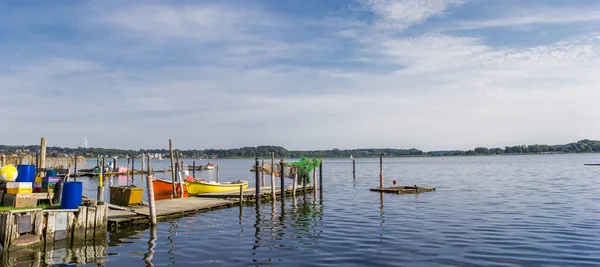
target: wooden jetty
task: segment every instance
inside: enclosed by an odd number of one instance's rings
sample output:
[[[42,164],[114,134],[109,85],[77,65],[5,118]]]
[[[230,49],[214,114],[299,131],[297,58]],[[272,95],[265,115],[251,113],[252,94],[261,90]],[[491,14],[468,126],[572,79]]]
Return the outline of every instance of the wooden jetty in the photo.
[[[231,192],[198,194],[198,197],[179,198],[156,201],[155,206],[157,218],[162,218],[206,211],[222,208],[231,207],[239,205],[240,192],[236,190]],[[126,226],[141,223],[148,223],[149,219],[149,211],[147,206],[137,206],[124,208],[110,209],[107,211],[108,215],[108,225],[111,230],[116,230],[121,226]],[[255,188],[250,188],[243,191],[244,202],[251,203],[255,198]],[[260,199],[271,199],[271,187],[260,187]],[[291,186],[286,188],[285,192],[286,196],[291,196],[293,190]],[[302,187],[296,188],[298,194],[303,191]],[[307,192],[312,190],[312,186],[307,186]],[[277,187],[277,194],[281,194],[281,190]]]

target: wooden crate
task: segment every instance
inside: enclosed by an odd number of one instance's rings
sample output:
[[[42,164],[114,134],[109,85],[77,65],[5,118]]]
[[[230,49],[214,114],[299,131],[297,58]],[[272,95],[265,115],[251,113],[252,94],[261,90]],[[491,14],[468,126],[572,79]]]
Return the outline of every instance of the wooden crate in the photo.
[[[37,198],[30,194],[5,194],[2,202],[4,206],[17,207],[17,208],[28,207],[36,207],[37,205]]]

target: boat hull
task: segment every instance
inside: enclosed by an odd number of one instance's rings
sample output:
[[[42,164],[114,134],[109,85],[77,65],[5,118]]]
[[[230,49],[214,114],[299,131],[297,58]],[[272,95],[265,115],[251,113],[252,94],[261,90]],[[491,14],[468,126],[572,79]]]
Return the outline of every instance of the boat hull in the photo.
[[[153,187],[155,196],[155,200],[157,200],[170,199],[172,195],[172,182],[170,181],[159,179],[153,179]],[[180,185],[179,183],[176,183],[176,187],[177,197],[179,198],[181,194]],[[188,197],[187,187],[184,187],[184,193],[183,197],[186,198]]]
[[[186,182],[187,191],[191,194],[215,193],[225,192],[229,192],[239,190],[240,184],[244,190],[248,188],[248,182],[240,183],[236,184],[226,183],[214,184],[202,182],[190,182]]]

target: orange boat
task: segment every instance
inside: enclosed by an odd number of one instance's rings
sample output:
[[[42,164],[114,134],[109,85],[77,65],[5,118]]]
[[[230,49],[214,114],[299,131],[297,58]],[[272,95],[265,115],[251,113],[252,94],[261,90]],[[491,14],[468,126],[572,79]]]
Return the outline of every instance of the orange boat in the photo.
[[[153,179],[153,186],[155,198],[155,200],[158,200],[171,199],[172,195],[172,190],[173,186],[172,185],[172,181],[165,180],[161,179]],[[180,189],[181,187],[179,183],[176,183],[175,187],[176,189],[177,197],[179,198],[181,194],[181,190]],[[183,197],[186,198],[188,197],[188,193],[185,185],[185,183],[183,187],[184,189],[184,193]]]

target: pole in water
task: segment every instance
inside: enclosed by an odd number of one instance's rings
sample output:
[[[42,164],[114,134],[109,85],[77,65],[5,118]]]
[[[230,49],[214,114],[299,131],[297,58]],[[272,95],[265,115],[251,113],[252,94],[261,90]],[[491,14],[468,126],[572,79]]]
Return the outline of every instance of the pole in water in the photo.
[[[74,170],[74,175],[73,175],[75,183],[77,180],[77,158],[75,155]]]
[[[102,158],[102,162],[101,163],[102,165],[100,169],[99,183],[97,195],[97,201],[100,202],[104,202],[104,194],[103,179],[105,170],[104,167],[104,158]]]
[[[191,176],[195,179],[196,178],[195,173],[196,165],[194,160],[193,162],[192,173],[193,175]]]
[[[281,199],[283,202],[283,200],[285,196],[284,176],[285,176],[285,164],[283,159],[281,159],[280,162],[280,168],[281,166],[280,175],[280,181]]]
[[[255,188],[255,199],[257,207],[260,205],[260,182],[259,163],[260,165],[258,158],[255,158]]]
[[[320,162],[319,169],[319,189],[322,195],[323,189],[323,173],[322,164],[324,163]]]
[[[352,167],[352,171],[354,178],[355,176],[355,161],[353,158]]]
[[[169,147],[171,164],[172,178],[172,198],[176,198],[177,196],[176,192],[175,177],[175,168],[173,151],[172,146],[172,139],[169,139]]]
[[[380,156],[380,188],[383,188],[384,187],[384,183],[383,166],[383,156]]]
[[[149,204],[149,209],[150,221],[152,225],[156,225],[157,223],[155,207],[155,201],[153,185],[151,172],[150,161],[150,155],[148,155],[148,160],[147,164],[148,168],[148,174],[146,178],[147,182],[147,193]]]
[[[216,182],[219,182],[219,165],[216,165]]]
[[[275,182],[275,178],[274,161],[274,152],[272,152],[271,155],[271,187],[272,201],[275,202],[276,202]]]

